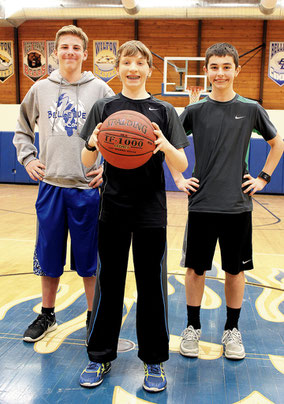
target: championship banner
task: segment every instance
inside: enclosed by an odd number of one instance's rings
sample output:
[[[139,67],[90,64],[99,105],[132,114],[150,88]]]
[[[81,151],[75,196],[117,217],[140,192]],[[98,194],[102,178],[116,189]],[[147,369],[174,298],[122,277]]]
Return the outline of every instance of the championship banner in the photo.
[[[13,45],[13,41],[1,41],[0,39],[0,82],[4,82],[14,74],[14,56]]]
[[[269,60],[268,73],[268,77],[271,79],[281,87],[284,83],[284,42],[270,42]]]
[[[46,41],[23,41],[23,72],[25,76],[29,77],[32,81],[36,81],[42,77],[46,74]]]
[[[54,52],[55,46],[55,41],[48,41],[46,42],[47,46],[47,59],[48,71],[48,75],[50,75],[54,70],[59,68],[58,58],[57,57]]]
[[[117,74],[115,67],[114,68],[119,43],[117,40],[111,41],[105,41],[93,41],[94,61],[94,74],[106,82],[107,82],[114,78]]]

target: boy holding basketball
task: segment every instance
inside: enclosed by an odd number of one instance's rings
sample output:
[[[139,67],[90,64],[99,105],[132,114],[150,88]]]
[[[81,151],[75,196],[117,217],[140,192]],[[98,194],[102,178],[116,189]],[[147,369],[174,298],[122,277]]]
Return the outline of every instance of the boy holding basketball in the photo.
[[[187,328],[183,331],[180,347],[180,354],[193,358],[198,356],[201,331],[200,310],[205,283],[205,271],[211,269],[216,243],[218,238],[221,252],[222,267],[225,272],[225,294],[227,309],[227,317],[222,339],[226,358],[238,360],[245,358],[245,352],[238,324],[244,293],[245,281],[244,271],[253,269],[252,254],[252,224],[251,220],[252,198],[255,192],[263,189],[268,182],[283,153],[283,142],[264,109],[257,102],[241,97],[233,91],[233,84],[240,71],[238,52],[232,45],[225,43],[217,43],[206,50],[204,69],[212,86],[212,92],[204,99],[185,108],[180,118],[186,132],[193,134],[196,161],[193,178],[185,179],[180,173],[171,170],[178,188],[189,195],[189,211],[184,243],[182,265],[187,268],[185,284],[187,307]],[[270,145],[271,149],[264,166],[257,178],[253,178],[248,172],[247,163],[247,154],[252,130],[258,131]]]
[[[99,225],[99,258],[100,266],[98,270],[97,284],[88,344],[89,364],[80,376],[80,385],[87,387],[95,387],[102,383],[104,375],[110,370],[111,362],[117,355],[117,346],[122,317],[125,282],[130,244],[132,240],[133,256],[138,296],[137,303],[137,319],[138,357],[144,362],[145,376],[143,386],[148,391],[156,392],[164,390],[167,384],[162,362],[168,360],[169,350],[169,337],[167,321],[167,282],[165,261],[166,253],[166,203],[165,182],[162,163],[164,158],[181,173],[187,168],[187,161],[183,148],[189,143],[174,108],[170,104],[156,99],[146,91],[146,81],[152,71],[152,55],[148,48],[139,41],[128,41],[119,48],[116,63],[118,74],[122,82],[122,92],[116,96],[96,102],[80,135],[86,140],[86,145],[82,152],[82,161],[88,168],[96,159],[98,145],[97,138],[101,124],[109,115],[122,110],[133,110],[141,113],[150,119],[157,137],[155,150],[150,160],[140,167],[132,169],[124,169],[118,168],[105,161],[104,165],[102,197]]]
[[[32,86],[22,102],[16,130],[13,142],[16,148],[19,162],[24,165],[31,179],[40,182],[38,196],[36,203],[37,219],[37,237],[34,255],[34,274],[41,276],[42,292],[42,311],[24,333],[23,340],[27,342],[34,342],[40,340],[48,333],[56,329],[57,325],[54,310],[57,290],[65,262],[68,229],[71,237],[71,266],[83,279],[88,309],[87,326],[92,308],[96,276],[97,258],[97,227],[100,198],[98,188],[101,182],[100,172],[97,161],[86,171],[81,162],[81,153],[84,143],[79,136],[80,131],[93,104],[97,99],[113,95],[113,91],[102,81],[98,79],[90,72],[82,72],[82,64],[87,58],[88,37],[81,28],[72,25],[63,27],[57,32],[55,40],[55,53],[59,61],[59,70],[55,70],[47,79],[39,81]],[[40,157],[37,159],[37,150],[34,144],[36,123],[39,129]]]

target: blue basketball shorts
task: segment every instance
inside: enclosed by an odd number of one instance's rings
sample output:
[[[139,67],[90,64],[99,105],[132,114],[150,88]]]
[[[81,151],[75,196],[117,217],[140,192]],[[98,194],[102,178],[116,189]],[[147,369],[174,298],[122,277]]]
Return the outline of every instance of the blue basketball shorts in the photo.
[[[62,275],[66,260],[67,238],[69,230],[71,241],[71,255],[70,259],[71,265],[71,269],[76,271],[82,277],[90,277],[96,275],[97,264],[98,218],[100,202],[100,197],[98,189],[87,189],[65,188],[54,186],[41,182],[36,203],[37,221],[37,236],[34,257],[34,273],[41,276],[58,277]]]

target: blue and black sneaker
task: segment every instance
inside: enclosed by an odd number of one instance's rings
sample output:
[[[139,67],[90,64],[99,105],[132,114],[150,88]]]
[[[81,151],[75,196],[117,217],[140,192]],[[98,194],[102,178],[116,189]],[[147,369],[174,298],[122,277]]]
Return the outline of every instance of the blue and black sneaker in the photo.
[[[144,363],[145,376],[143,386],[144,389],[150,392],[158,392],[162,391],[166,388],[167,384],[167,382],[162,362],[161,364],[148,364]]]
[[[94,362],[90,361],[89,363],[82,373],[81,373],[79,382],[81,386],[86,387],[95,387],[99,385],[103,382],[104,376],[107,373],[111,370],[111,362],[102,363]]]

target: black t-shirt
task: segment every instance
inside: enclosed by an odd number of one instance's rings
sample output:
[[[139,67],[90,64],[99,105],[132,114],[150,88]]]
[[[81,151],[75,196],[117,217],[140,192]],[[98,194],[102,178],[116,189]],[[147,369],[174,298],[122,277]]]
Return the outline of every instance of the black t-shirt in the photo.
[[[192,133],[193,137],[195,153],[195,165],[193,175],[200,180],[198,191],[189,196],[189,207],[190,211],[204,212],[239,213],[252,210],[252,201],[248,194],[244,194],[241,186],[244,181],[243,177],[248,171],[247,162],[251,135],[254,130],[262,135],[265,140],[272,140],[276,135],[276,130],[269,118],[267,113],[257,102],[246,99],[237,94],[232,100],[227,102],[219,102],[207,97],[200,101],[185,108],[180,117],[182,123],[187,134]]]
[[[120,225],[129,225],[133,227],[161,227],[166,226],[166,204],[165,181],[163,167],[163,162],[165,157],[164,153],[160,151],[152,156],[149,161],[140,167],[128,170],[117,168],[105,161],[104,165],[102,195],[102,203],[100,217],[101,221],[116,223]],[[99,100],[95,103],[90,112],[86,122],[80,135],[85,140],[89,138],[97,124],[104,121],[110,115],[121,110],[133,110],[141,113],[148,117],[150,121],[158,124],[162,132],[172,145],[178,149],[186,147],[189,143],[177,114],[173,106],[166,102],[157,99],[149,95],[149,99],[135,100],[127,98],[120,93],[112,97]]]

